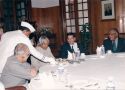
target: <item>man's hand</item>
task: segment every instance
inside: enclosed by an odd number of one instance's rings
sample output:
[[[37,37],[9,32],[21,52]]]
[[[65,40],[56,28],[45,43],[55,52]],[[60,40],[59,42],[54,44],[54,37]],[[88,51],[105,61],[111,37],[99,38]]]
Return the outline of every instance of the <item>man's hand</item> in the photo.
[[[45,57],[45,60],[48,62],[50,62],[50,64],[55,65],[57,62],[56,63],[55,58],[49,57]]]
[[[32,68],[30,73],[32,77],[35,77],[37,74],[37,70],[34,68]]]

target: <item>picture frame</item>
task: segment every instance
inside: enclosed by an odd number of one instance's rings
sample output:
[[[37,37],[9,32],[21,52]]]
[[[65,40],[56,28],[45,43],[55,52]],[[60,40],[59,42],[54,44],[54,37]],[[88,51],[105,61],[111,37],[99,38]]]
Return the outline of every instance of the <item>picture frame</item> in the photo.
[[[102,20],[108,20],[115,19],[115,7],[114,0],[101,0],[101,8]]]

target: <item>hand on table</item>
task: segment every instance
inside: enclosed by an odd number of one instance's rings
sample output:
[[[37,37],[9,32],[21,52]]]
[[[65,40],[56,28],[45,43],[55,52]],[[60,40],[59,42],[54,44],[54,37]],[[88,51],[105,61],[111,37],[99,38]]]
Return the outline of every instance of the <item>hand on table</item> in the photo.
[[[51,65],[56,65],[57,63],[55,60],[55,58],[49,57],[44,58],[46,59],[46,61],[50,62]]]
[[[32,69],[31,67],[31,72],[30,73],[32,77],[35,77],[37,74],[37,70],[33,67]]]

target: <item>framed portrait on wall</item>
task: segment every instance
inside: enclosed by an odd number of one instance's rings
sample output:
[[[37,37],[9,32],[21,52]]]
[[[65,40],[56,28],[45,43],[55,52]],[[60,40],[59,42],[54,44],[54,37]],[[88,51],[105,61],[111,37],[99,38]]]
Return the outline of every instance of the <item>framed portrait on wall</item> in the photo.
[[[114,0],[101,0],[101,8],[102,20],[106,20],[115,19],[115,9]]]

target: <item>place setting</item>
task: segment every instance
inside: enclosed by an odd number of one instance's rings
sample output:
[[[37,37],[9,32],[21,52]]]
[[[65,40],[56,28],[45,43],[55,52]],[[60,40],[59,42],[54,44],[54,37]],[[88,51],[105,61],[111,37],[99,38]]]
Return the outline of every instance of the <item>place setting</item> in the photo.
[[[80,80],[72,80],[69,82],[67,82],[69,83],[65,86],[71,89],[72,90],[86,90],[90,89],[99,90],[100,89],[100,85],[98,81],[99,80],[91,79],[84,79]]]
[[[81,53],[81,54],[76,52],[72,53],[71,54],[68,50],[68,56],[66,60],[71,64],[78,63],[76,64],[80,64],[83,60],[84,62],[86,57],[85,53]]]

